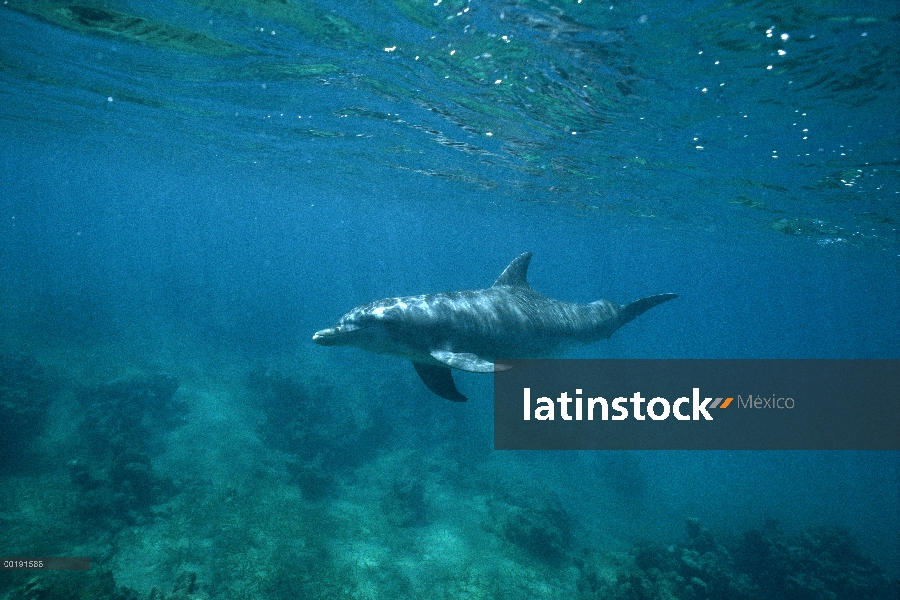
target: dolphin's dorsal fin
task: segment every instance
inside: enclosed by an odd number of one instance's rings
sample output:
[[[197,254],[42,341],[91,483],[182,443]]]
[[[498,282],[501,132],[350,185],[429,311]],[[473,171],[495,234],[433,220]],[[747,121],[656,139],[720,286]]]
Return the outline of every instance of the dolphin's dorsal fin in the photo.
[[[532,255],[532,252],[525,252],[513,260],[506,268],[494,283],[494,287],[499,286],[530,287],[527,281],[527,272]]]

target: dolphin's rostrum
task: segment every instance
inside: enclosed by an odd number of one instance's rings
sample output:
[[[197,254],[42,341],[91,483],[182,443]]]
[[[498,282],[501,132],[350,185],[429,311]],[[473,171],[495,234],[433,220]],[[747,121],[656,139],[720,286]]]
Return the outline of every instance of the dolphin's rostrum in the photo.
[[[528,251],[514,259],[490,288],[385,299],[355,307],[343,316],[335,327],[321,330],[313,334],[313,341],[321,345],[350,345],[377,353],[397,356],[411,360],[418,374],[429,389],[439,396],[455,401],[467,400],[455,387],[450,368],[485,373],[505,369],[503,365],[493,363],[498,359],[549,358],[578,346],[608,338],[616,330],[652,307],[675,298],[677,294],[664,294],[646,297],[623,306],[608,300],[600,300],[587,304],[568,303],[548,298],[533,290],[525,279],[532,254]]]

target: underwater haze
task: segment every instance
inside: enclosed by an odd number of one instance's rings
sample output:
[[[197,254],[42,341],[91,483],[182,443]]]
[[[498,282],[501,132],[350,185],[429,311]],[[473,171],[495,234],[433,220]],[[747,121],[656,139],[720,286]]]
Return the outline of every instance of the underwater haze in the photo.
[[[0,0],[0,556],[89,556],[89,572],[0,571],[0,599],[384,599],[824,600],[900,598],[900,452],[494,452],[492,377],[455,371],[464,404],[431,394],[407,361],[354,349],[317,347],[310,338],[356,305],[387,297],[487,287],[521,252],[533,252],[528,282],[546,296],[574,302],[679,294],[602,341],[569,354],[581,358],[900,358],[900,7],[894,2],[767,0],[350,0]]]

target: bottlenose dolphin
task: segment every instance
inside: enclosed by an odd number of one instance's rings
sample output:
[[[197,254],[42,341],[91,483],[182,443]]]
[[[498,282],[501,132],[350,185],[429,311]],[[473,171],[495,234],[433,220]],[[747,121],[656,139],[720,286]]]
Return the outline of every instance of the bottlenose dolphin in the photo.
[[[468,399],[456,389],[450,368],[482,373],[504,370],[509,366],[494,363],[498,359],[549,358],[573,348],[610,337],[613,332],[654,306],[675,298],[677,294],[664,294],[646,297],[623,306],[608,300],[600,300],[587,304],[568,303],[545,297],[529,287],[526,277],[532,254],[528,251],[514,259],[490,288],[385,299],[358,306],[346,313],[334,327],[321,330],[313,334],[313,341],[324,346],[350,345],[370,351],[409,359],[425,385],[438,396],[460,402]]]

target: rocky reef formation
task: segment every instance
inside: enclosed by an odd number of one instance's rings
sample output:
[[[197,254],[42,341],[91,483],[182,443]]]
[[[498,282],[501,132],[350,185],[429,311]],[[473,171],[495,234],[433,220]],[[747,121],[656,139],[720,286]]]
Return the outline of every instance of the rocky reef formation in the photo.
[[[746,531],[734,552],[736,561],[752,580],[757,591],[755,597],[763,599],[796,598],[803,600],[839,600],[857,598],[876,600],[900,597],[900,585],[888,581],[883,572],[862,550],[855,539],[845,530],[838,528],[818,527],[807,529],[795,535],[788,535],[782,532],[776,520],[770,519],[760,528]]]
[[[94,600],[139,600],[140,596],[132,590],[116,586],[112,571],[104,570],[99,572],[47,573],[42,573],[31,578],[25,583],[9,593],[8,600],[68,600],[86,598],[90,598]]]
[[[358,466],[375,455],[389,436],[379,428],[391,423],[391,419],[379,419],[374,413],[377,409],[339,395],[334,387],[323,381],[297,379],[276,371],[255,369],[248,374],[246,384],[252,395],[252,404],[259,414],[257,432],[267,446],[287,454],[287,469],[302,490],[305,498],[315,500],[326,498],[335,491],[335,477],[342,471]]]
[[[163,373],[121,379],[95,386],[79,388],[76,394],[84,415],[83,428],[84,439],[88,441],[90,451],[97,456],[108,456],[119,454],[127,448],[147,452],[151,450],[154,442],[158,441],[159,433],[172,429],[182,423],[187,412],[187,406],[174,397],[180,382],[174,377]]]
[[[102,600],[208,600],[209,596],[196,586],[196,573],[189,571],[184,571],[179,574],[170,593],[166,593],[153,588],[147,596],[129,588],[117,585],[112,572],[107,569],[98,571],[66,573],[62,572],[38,574],[13,590],[5,597],[9,600],[68,600],[79,599]]]
[[[428,525],[434,518],[434,509],[426,490],[426,486],[420,480],[396,478],[385,495],[382,499],[382,509],[389,523],[402,528]]]
[[[745,531],[739,539],[727,546],[719,541],[694,518],[686,522],[686,536],[680,543],[667,546],[651,544],[638,548],[626,558],[612,576],[592,567],[591,559],[582,557],[575,561],[581,572],[578,582],[579,597],[583,599],[630,600],[850,600],[856,599],[885,600],[897,598],[897,593],[881,569],[860,551],[854,539],[846,532],[832,528],[811,528],[796,534],[784,533],[771,518],[761,528]]]
[[[30,464],[33,457],[32,446],[35,440],[43,431],[46,421],[48,408],[53,398],[56,387],[40,365],[33,357],[22,355],[0,355],[0,454],[3,458],[0,462],[0,474],[15,472]]]
[[[174,397],[180,383],[172,376],[158,374],[119,380],[97,386],[80,388],[76,393],[84,418],[79,428],[82,445],[79,457],[68,462],[71,481],[79,492],[77,513],[88,527],[101,526],[115,529],[126,524],[140,523],[150,516],[152,506],[161,502],[174,492],[171,480],[155,474],[151,458],[160,452],[162,435],[183,422],[188,407]]]
[[[527,488],[500,490],[488,501],[488,521],[484,525],[485,529],[504,542],[508,551],[525,563],[552,569],[566,567],[571,561],[576,528],[574,519],[554,494]]]

